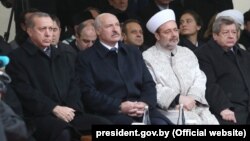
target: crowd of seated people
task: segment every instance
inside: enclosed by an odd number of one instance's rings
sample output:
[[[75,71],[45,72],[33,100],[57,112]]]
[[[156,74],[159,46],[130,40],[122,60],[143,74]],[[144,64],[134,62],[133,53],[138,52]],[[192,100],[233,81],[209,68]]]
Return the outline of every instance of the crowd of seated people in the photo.
[[[249,100],[250,90],[250,61],[249,48],[250,26],[249,10],[244,14],[233,8],[230,0],[224,0],[224,7],[213,1],[214,7],[211,13],[200,13],[204,10],[191,7],[190,3],[198,3],[194,0],[189,3],[179,0],[148,0],[143,3],[139,0],[134,1],[124,0],[110,0],[100,1],[96,0],[85,4],[82,8],[76,4],[69,4],[69,10],[65,17],[49,10],[30,3],[30,8],[22,11],[20,19],[16,21],[19,27],[14,40],[9,43],[0,38],[0,44],[1,54],[9,56],[11,62],[3,69],[11,76],[12,82],[8,84],[10,97],[4,100],[26,123],[29,141],[61,141],[80,140],[81,136],[91,134],[91,125],[98,124],[110,125],[115,124],[131,125],[135,122],[142,122],[145,107],[149,107],[151,125],[168,125],[177,124],[176,119],[167,112],[178,109],[183,105],[187,120],[195,119],[195,124],[250,124]],[[67,0],[62,0],[57,10],[65,12],[65,5],[71,2]],[[211,22],[204,22],[204,15],[212,13]]]

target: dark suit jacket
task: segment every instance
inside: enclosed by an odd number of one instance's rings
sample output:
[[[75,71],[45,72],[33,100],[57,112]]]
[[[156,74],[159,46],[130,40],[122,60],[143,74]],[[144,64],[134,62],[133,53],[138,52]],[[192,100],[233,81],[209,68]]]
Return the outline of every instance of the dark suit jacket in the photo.
[[[198,40],[198,47],[195,45],[185,37],[184,36],[180,36],[180,39],[178,45],[189,48],[189,49],[193,51],[197,49],[197,48],[202,46],[204,43],[202,40]]]
[[[207,77],[207,82],[206,97],[211,108],[212,113],[214,113],[218,119],[221,124],[227,123],[221,118],[220,113],[223,109],[229,108],[235,112],[238,124],[246,124],[247,117],[249,114],[249,109],[250,103],[249,105],[250,68],[250,64],[249,57],[246,51],[239,48],[235,50],[236,54],[236,58],[231,58],[229,53],[224,51],[214,40],[210,40],[209,42],[205,44],[201,47],[196,49],[195,52],[198,58],[201,69],[204,71]]]
[[[90,112],[103,115],[112,115],[118,114],[120,104],[123,101],[129,100],[134,101],[142,101],[150,105],[150,107],[156,107],[156,93],[155,84],[144,62],[140,51],[136,47],[128,46],[120,42],[119,41],[118,63],[118,70],[111,64],[109,56],[109,50],[102,45],[98,40],[94,45],[94,46],[82,52],[80,52],[76,67],[77,72],[80,78],[80,86],[83,97],[84,103],[86,107]]]
[[[70,64],[69,58],[65,52],[59,48],[51,48],[51,58],[45,55],[46,54],[28,40],[21,47],[17,49],[10,53],[10,64],[6,68],[7,73],[10,75],[13,81],[12,81],[11,85],[16,92],[19,98],[23,108],[25,118],[30,120],[26,122],[34,122],[34,124],[37,128],[35,135],[38,140],[49,140],[53,141],[63,129],[67,127],[68,123],[62,121],[55,117],[52,113],[53,108],[57,105],[66,106],[70,107],[76,110],[77,115],[83,112],[83,108],[80,99],[81,95],[79,90],[75,82],[74,77],[74,71]],[[82,125],[83,128],[87,126]]]
[[[246,31],[248,30],[243,30],[241,33],[241,34],[240,38],[238,42],[242,44],[242,46],[243,44],[245,48],[249,51],[250,51],[250,32]]]

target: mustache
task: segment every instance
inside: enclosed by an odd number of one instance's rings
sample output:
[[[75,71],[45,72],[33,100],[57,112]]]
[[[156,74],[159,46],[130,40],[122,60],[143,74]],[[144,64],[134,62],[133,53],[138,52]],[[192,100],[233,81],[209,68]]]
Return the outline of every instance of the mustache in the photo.
[[[120,33],[116,31],[113,31],[112,34],[112,36],[119,35],[120,37]]]
[[[172,41],[179,40],[179,38],[178,37],[174,37],[169,40]]]

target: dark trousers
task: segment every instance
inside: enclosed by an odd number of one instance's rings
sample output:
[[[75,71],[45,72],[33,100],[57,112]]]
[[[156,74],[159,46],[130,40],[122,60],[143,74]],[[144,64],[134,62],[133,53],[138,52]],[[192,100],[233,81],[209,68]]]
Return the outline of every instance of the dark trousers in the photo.
[[[109,115],[103,116],[115,124],[126,125],[130,125],[134,122],[142,122],[142,118],[144,117],[131,117],[127,115],[120,113],[119,113],[115,115]],[[160,113],[155,109],[149,111],[151,123],[153,125],[172,125],[172,122],[170,120]]]

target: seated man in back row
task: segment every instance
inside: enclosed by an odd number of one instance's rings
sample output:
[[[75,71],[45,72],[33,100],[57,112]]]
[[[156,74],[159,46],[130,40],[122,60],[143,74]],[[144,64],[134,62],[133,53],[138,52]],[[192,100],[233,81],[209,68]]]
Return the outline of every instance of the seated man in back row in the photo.
[[[121,31],[120,24],[116,16],[108,13],[103,13],[96,17],[95,22],[95,26],[99,40],[92,47],[87,49],[79,54],[76,66],[77,73],[80,78],[80,86],[84,102],[86,105],[86,109],[92,113],[102,116],[109,119],[115,124],[131,124],[134,122],[141,122],[146,105],[149,106],[150,119],[152,124],[165,125],[170,123],[170,121],[156,110],[156,93],[155,84],[144,62],[140,51],[135,47],[126,45],[120,42],[121,36]]]

